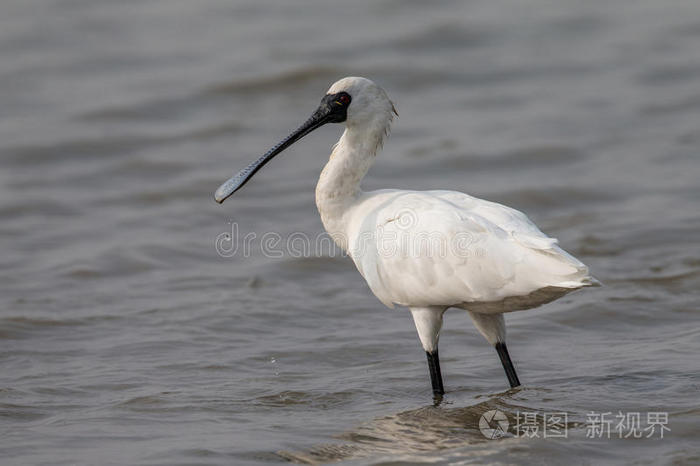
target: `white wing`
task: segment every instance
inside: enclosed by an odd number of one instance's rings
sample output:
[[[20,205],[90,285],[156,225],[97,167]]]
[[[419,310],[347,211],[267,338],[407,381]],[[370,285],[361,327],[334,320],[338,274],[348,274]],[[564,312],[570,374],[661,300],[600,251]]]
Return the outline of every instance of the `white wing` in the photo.
[[[364,194],[362,199],[349,211],[348,234],[351,257],[375,295],[388,306],[393,307],[393,303],[410,306],[443,305],[447,306],[468,303],[498,302],[508,298],[528,295],[543,288],[552,287],[571,289],[594,284],[586,266],[558,246],[556,239],[547,237],[521,211],[452,191],[406,191],[384,190]]]

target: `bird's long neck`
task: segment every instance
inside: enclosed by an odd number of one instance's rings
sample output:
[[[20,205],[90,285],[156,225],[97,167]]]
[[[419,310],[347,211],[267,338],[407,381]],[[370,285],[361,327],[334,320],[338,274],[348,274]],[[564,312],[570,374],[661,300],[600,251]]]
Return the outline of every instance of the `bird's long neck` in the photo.
[[[316,203],[325,229],[332,235],[345,233],[344,215],[352,204],[362,192],[360,188],[361,181],[373,163],[377,152],[381,147],[383,140],[388,130],[388,122],[381,124],[375,123],[361,126],[347,126],[345,131],[333,149],[331,156],[321,173],[316,189]]]

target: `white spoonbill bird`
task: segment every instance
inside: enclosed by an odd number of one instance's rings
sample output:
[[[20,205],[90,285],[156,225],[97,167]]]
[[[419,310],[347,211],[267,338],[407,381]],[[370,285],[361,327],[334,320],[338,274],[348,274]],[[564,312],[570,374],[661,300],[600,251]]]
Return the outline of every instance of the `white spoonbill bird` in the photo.
[[[466,310],[478,330],[497,351],[511,387],[520,385],[506,346],[505,312],[529,309],[551,301],[579,288],[598,284],[585,265],[559,247],[556,240],[545,235],[522,213],[509,207],[453,191],[415,191],[390,189],[367,192],[360,190],[360,183],[372,164],[388,132],[396,110],[384,90],[369,79],[358,77],[347,77],[334,83],[322,99],[319,107],[300,127],[254,162],[220,186],[214,196],[220,204],[239,189],[267,162],[303,136],[327,123],[345,123],[345,130],[333,150],[316,186],[316,202],[324,227],[340,248],[347,252],[377,298],[387,306],[402,305],[410,309],[423,347],[427,356],[433,392],[438,400],[444,393],[438,353],[438,341],[445,311],[452,306]]]

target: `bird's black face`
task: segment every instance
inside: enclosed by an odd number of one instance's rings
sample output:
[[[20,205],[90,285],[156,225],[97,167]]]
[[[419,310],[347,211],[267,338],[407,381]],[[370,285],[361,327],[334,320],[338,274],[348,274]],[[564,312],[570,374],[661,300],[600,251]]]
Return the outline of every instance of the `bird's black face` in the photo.
[[[345,92],[341,92],[334,94],[328,94],[324,96],[317,112],[322,111],[327,112],[327,122],[332,123],[340,123],[346,121],[348,108],[352,100],[351,96]]]
[[[323,97],[319,106],[309,119],[296,130],[253,163],[235,175],[219,187],[215,194],[216,201],[220,203],[239,189],[261,168],[274,157],[302,137],[327,123],[341,123],[346,121],[348,108],[352,100],[351,96],[346,91],[333,94],[328,94]]]

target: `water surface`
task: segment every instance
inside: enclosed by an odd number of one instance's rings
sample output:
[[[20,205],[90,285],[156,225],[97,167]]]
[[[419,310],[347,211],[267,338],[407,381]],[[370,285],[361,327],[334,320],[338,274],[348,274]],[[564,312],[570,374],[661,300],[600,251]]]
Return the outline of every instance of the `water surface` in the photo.
[[[688,464],[699,461],[698,303],[699,298],[700,8],[694,1],[532,2],[445,2],[439,5],[391,0],[351,2],[219,1],[11,0],[0,5],[0,335],[0,454],[7,464],[273,464],[291,460],[356,464],[437,463],[443,464],[602,463]],[[327,253],[265,255],[260,240],[269,231],[285,239],[298,232],[314,237],[323,230],[314,205],[313,186],[340,128],[324,127],[277,158],[234,198],[219,207],[211,197],[218,184],[274,144],[308,116],[332,81],[349,74],[371,77],[386,89],[401,114],[364,188],[455,189],[519,208],[588,265],[606,287],[579,292],[536,310],[508,315],[509,347],[524,387],[510,393],[497,357],[461,311],[448,311],[440,345],[447,395],[443,406],[432,407],[426,361],[407,311],[386,309],[373,297],[349,259]],[[484,438],[477,427],[480,415],[497,408],[511,417],[520,412],[568,412],[568,439]],[[588,412],[668,412],[670,430],[663,439],[586,439]],[[215,241],[235,224],[240,235],[255,234],[250,251],[222,258]]]

